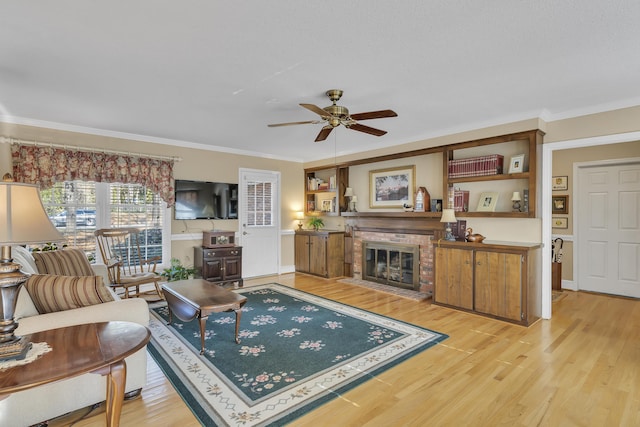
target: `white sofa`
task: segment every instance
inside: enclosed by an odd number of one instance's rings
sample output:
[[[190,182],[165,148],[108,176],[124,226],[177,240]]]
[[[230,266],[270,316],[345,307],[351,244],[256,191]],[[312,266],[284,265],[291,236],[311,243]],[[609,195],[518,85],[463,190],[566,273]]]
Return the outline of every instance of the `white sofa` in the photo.
[[[14,394],[0,401],[0,427],[19,427],[33,425],[105,400],[106,394],[106,378],[96,374],[85,374],[77,377],[37,387]],[[121,299],[114,295],[115,301],[64,311],[42,314],[38,313],[24,286],[19,294],[15,316],[19,324],[15,334],[22,335],[34,332],[72,325],[113,320],[133,322],[148,326],[149,312],[147,302],[139,298]],[[146,385],[146,376],[147,356],[145,347],[126,359],[127,373],[125,392],[130,393],[140,389]],[[11,252],[15,262],[21,264],[23,272],[32,274],[37,273],[35,262],[30,253],[22,247],[14,247]],[[97,275],[107,274],[103,266],[95,266]]]

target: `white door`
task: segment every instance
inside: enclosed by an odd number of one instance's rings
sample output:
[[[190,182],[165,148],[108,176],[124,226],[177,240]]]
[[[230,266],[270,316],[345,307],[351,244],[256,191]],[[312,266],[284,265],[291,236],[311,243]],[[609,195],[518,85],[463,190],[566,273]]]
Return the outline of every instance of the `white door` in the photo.
[[[270,275],[279,273],[280,247],[280,205],[279,201],[280,185],[280,172],[240,169],[240,204],[239,208],[240,228],[240,242],[243,248],[242,274],[244,278]]]
[[[577,216],[578,260],[578,289],[640,298],[640,163],[632,163],[602,166],[584,167],[578,168]]]

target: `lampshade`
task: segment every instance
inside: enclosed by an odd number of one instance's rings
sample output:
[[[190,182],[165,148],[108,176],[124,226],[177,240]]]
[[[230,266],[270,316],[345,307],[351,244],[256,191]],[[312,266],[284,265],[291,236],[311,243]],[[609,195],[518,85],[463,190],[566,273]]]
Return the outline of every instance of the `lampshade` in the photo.
[[[303,220],[304,218],[304,212],[302,211],[297,211],[295,214],[295,218],[298,220]]]
[[[520,201],[521,199],[520,193],[518,191],[514,191],[512,196],[511,201]]]
[[[44,209],[37,186],[13,182],[0,182],[0,245],[31,244],[60,241],[64,239],[60,232],[53,226]]]
[[[441,218],[440,222],[444,222],[447,223],[456,222],[457,220],[454,213],[454,209],[443,209]]]
[[[351,196],[351,201],[353,202],[357,202],[358,198],[357,200],[357,196],[353,195],[355,196]]]
[[[350,197],[354,196],[354,193],[352,188],[351,187],[347,187],[345,191],[344,197]]]

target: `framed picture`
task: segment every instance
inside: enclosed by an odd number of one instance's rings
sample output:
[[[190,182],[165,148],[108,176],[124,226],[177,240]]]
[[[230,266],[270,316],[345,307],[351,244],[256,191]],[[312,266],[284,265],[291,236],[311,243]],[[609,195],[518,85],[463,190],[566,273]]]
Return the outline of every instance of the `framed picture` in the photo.
[[[370,208],[384,208],[397,207],[402,208],[404,204],[412,204],[413,202],[415,183],[415,165],[394,168],[375,170],[369,172],[370,182]]]
[[[483,192],[481,194],[477,209],[475,210],[480,211],[491,212],[495,211],[499,195],[499,193],[495,192]]]
[[[552,190],[555,191],[568,190],[568,176],[554,176],[552,180]]]
[[[564,217],[554,217],[552,220],[552,228],[567,229],[568,227],[568,218]]]
[[[514,173],[520,173],[524,172],[524,164],[525,154],[518,154],[520,155],[513,156],[511,157],[510,162],[509,170],[508,172],[509,174]]]
[[[321,204],[322,212],[331,212],[333,211],[332,200],[328,199],[326,200],[322,200],[322,206]]]
[[[552,196],[552,214],[568,214],[568,195],[563,195],[559,196]]]

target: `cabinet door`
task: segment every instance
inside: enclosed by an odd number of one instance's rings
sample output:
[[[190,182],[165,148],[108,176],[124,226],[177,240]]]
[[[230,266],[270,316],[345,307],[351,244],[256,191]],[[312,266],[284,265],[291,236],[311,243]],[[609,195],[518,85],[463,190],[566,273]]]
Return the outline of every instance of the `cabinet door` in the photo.
[[[202,274],[204,279],[210,281],[218,281],[223,280],[223,276],[224,272],[223,267],[223,258],[216,258],[206,259],[205,257],[203,265],[203,270]]]
[[[483,313],[518,321],[522,320],[522,255],[514,253],[503,253],[483,251],[476,251],[475,258],[475,310]]]
[[[309,272],[309,236],[305,235],[300,235],[296,234],[294,242],[295,244],[295,267],[296,271]]]
[[[470,250],[443,248],[436,248],[436,255],[435,288],[434,297],[436,302],[466,309],[473,310],[473,252]]]
[[[232,280],[241,278],[241,257],[230,257],[224,258],[223,262],[224,266],[224,280]]]
[[[326,237],[322,236],[309,236],[309,272],[318,275],[325,277],[327,276],[327,270]]]

